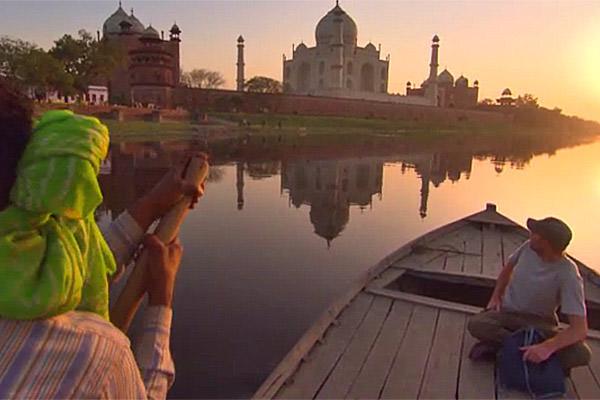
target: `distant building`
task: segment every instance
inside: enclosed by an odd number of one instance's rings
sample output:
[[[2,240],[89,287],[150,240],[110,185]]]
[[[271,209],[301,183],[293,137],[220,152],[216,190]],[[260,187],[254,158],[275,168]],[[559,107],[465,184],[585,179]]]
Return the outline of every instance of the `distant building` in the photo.
[[[358,46],[357,35],[358,29],[356,23],[339,5],[336,0],[336,5],[318,22],[315,32],[316,46],[308,47],[303,43],[292,49],[292,58],[283,57],[283,79],[284,93],[296,94],[352,98],[428,105],[432,104],[430,99],[388,94],[389,56],[381,60],[381,50],[370,42],[364,47]]]
[[[180,35],[181,31],[176,23],[170,28],[168,41],[164,39],[164,32],[159,33],[152,25],[145,27],[140,20],[135,17],[132,9],[129,15],[123,10],[120,1],[118,8],[103,24],[103,38],[120,42],[125,48],[126,56],[122,66],[115,72],[109,81],[110,98],[113,103],[132,105],[139,104],[146,106],[172,107],[173,101],[173,91],[179,82],[180,72]]]
[[[97,105],[107,104],[109,99],[109,90],[107,86],[97,85],[89,85],[86,96],[86,101],[88,104]]]
[[[433,104],[442,107],[470,108],[476,106],[478,101],[478,95],[479,83],[476,79],[473,86],[469,86],[469,82],[467,78],[461,75],[455,82],[453,75],[446,69],[438,74],[439,43],[440,39],[436,34],[432,40],[432,47],[429,77],[423,82],[419,88],[413,87],[410,81],[406,84],[406,95],[410,97],[421,97],[429,99]]]
[[[511,90],[509,88],[505,88],[502,93],[500,98],[496,99],[496,102],[501,106],[512,106],[514,105],[516,100],[513,98]]]
[[[44,96],[42,96],[42,99],[51,103],[65,103],[69,104],[73,103],[77,103],[93,105],[101,105],[108,104],[109,98],[108,86],[98,85],[88,85],[86,94],[81,95],[69,96],[62,95],[57,91],[53,90],[45,92]],[[39,95],[34,88],[29,88],[28,93],[29,97],[34,98],[39,98]]]

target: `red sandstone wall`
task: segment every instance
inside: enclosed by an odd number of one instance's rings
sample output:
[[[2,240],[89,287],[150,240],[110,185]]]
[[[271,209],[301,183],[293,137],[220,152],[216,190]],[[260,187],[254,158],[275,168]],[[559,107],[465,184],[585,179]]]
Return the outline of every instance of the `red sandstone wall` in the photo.
[[[451,122],[455,121],[502,122],[506,121],[506,116],[501,113],[484,111],[423,106],[362,100],[293,95],[248,93],[225,90],[212,90],[180,87],[176,89],[174,101],[175,105],[190,109],[222,111],[231,111],[235,110],[248,113],[269,112],[289,114],[340,116],[366,118],[383,118],[422,121]]]
[[[99,105],[78,105],[72,104],[68,105],[60,104],[62,105],[44,104],[36,111],[37,114],[50,109],[60,109],[67,108],[73,110],[73,112],[86,115],[92,115],[101,117],[107,117],[114,109],[119,109],[123,115],[123,120],[145,120],[149,118],[153,110],[146,108],[136,108],[121,106]],[[167,121],[185,121],[189,120],[189,114],[187,111],[180,109],[161,109],[160,112],[162,120]]]

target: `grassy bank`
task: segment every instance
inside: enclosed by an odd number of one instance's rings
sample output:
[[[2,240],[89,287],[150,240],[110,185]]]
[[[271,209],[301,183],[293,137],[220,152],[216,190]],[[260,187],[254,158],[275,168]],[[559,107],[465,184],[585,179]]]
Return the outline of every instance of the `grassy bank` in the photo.
[[[445,123],[426,121],[408,121],[392,119],[359,118],[324,116],[307,116],[280,114],[256,114],[234,113],[211,113],[210,116],[238,124],[243,121],[249,123],[251,128],[258,130],[267,129],[271,130],[276,129],[285,132],[302,130],[308,134],[323,133],[336,134],[336,135],[352,133],[369,135],[374,134],[404,135],[419,134],[433,134],[486,132],[491,133],[503,132],[509,129],[509,123],[488,124],[466,121],[459,121],[452,123]]]
[[[539,129],[517,127],[507,123],[497,123],[493,124],[467,121],[445,122],[409,121],[386,119],[270,114],[210,113],[211,125],[203,124],[199,125],[188,122],[161,122],[104,120],[110,131],[113,142],[155,140],[188,140],[199,139],[211,141],[217,141],[221,139],[241,138],[253,142],[276,142],[314,144],[344,143],[386,139],[390,140],[408,138],[426,142],[438,140],[443,137],[450,137],[458,139],[466,139],[473,136],[536,136],[559,134],[545,129]],[[580,136],[569,131],[569,135]]]
[[[197,137],[198,133],[194,126],[186,122],[164,122],[134,121],[119,121],[107,119],[102,121],[108,128],[111,136],[111,140],[116,142],[127,141],[162,140],[177,140],[192,139]]]

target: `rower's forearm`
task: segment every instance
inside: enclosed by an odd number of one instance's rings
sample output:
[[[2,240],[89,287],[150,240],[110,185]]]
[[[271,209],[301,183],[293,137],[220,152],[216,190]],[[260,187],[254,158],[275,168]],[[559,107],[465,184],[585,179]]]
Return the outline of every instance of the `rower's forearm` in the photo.
[[[132,205],[128,209],[129,214],[133,217],[142,229],[144,231],[146,231],[156,218],[156,213],[154,205],[150,197],[148,196],[144,196],[139,199]]]

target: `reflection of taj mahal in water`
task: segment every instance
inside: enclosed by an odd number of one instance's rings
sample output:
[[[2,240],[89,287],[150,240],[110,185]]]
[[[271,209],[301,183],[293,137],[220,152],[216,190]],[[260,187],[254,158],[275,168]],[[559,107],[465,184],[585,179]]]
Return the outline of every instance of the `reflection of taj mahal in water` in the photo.
[[[361,209],[371,205],[373,195],[382,193],[383,160],[378,158],[364,158],[360,159],[332,160],[306,160],[284,164],[281,174],[281,184],[282,190],[288,190],[290,203],[298,208],[302,205],[310,205],[310,219],[315,229],[315,233],[325,239],[329,245],[331,241],[340,234],[348,222],[350,205],[358,205]]]

